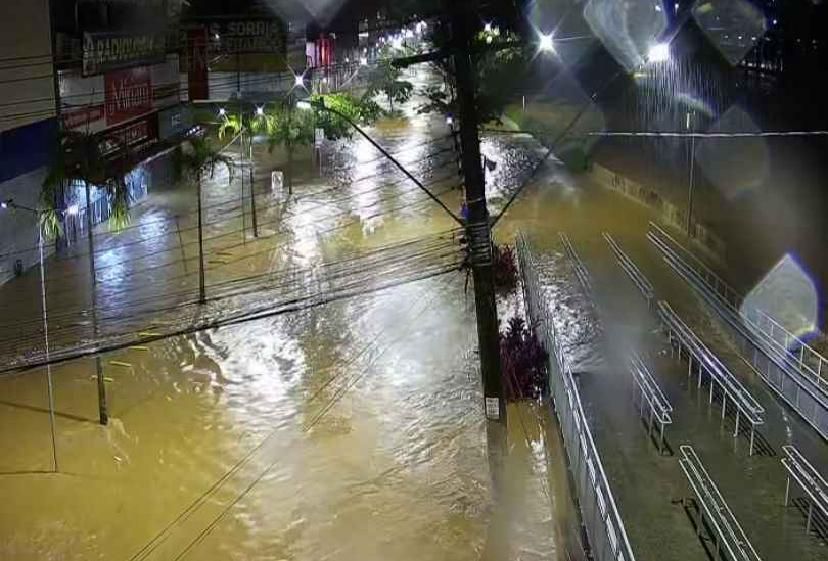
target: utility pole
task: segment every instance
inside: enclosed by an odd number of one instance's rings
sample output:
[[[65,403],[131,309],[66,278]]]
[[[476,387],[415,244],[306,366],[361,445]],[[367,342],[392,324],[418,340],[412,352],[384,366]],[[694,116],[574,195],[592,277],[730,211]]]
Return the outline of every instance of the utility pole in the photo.
[[[456,77],[460,125],[460,139],[467,208],[469,216],[466,226],[466,235],[469,242],[474,290],[480,363],[484,394],[486,415],[488,419],[506,423],[506,413],[500,364],[498,324],[494,285],[492,246],[490,220],[487,205],[479,144],[474,78],[474,62],[472,58],[471,40],[474,30],[470,19],[471,9],[468,1],[457,0],[451,2],[453,54]]]

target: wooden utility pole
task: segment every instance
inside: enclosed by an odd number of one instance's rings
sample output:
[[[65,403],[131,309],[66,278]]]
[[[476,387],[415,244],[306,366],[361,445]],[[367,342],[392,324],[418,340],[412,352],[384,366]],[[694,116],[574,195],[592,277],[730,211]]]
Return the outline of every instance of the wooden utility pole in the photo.
[[[473,12],[469,0],[456,0],[451,2],[453,55],[456,78],[460,125],[460,139],[466,199],[469,216],[466,226],[470,252],[474,290],[479,353],[487,419],[506,423],[506,413],[500,364],[498,322],[494,287],[493,258],[490,221],[485,192],[485,182],[481,164],[475,94],[475,76],[471,45],[474,29],[470,16]]]

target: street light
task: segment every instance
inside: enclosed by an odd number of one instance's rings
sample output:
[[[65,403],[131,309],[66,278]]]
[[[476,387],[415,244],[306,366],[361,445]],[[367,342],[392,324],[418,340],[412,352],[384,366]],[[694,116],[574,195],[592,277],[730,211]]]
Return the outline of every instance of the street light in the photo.
[[[304,76],[302,75],[295,75],[295,82],[294,87],[304,87]]]
[[[555,52],[552,33],[549,34],[541,34],[539,40],[539,50],[542,52]]]
[[[360,56],[360,61],[359,61],[361,66],[365,66],[368,64],[367,57],[363,56],[361,58]]]
[[[219,110],[219,116],[225,116],[226,114],[226,109],[223,107],[222,106]]]
[[[258,106],[256,109],[256,114],[259,116],[263,116],[264,114],[264,109],[262,106]]]
[[[50,428],[53,466],[54,472],[58,472],[56,442],[54,399],[51,368],[49,357],[49,338],[46,293],[44,251],[43,228],[41,221],[41,211],[30,207],[14,203],[12,199],[0,201],[0,209],[19,209],[34,213],[38,229],[38,238],[39,260],[41,279],[41,301],[43,322],[44,348],[46,359],[47,390],[48,394]]]
[[[76,216],[79,212],[79,205],[77,204],[73,204],[66,208],[66,214],[72,216]]]
[[[647,59],[648,63],[656,63],[665,62],[670,59],[670,49],[668,43],[658,43],[653,45],[649,49]]]

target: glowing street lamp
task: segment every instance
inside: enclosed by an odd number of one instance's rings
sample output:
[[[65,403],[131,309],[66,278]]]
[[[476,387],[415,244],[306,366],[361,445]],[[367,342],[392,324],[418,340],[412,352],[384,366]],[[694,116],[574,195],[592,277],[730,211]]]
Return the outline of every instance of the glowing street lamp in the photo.
[[[554,45],[553,40],[551,32],[550,34],[541,34],[539,40],[539,50],[542,52],[554,52]]]
[[[656,63],[665,62],[670,59],[670,49],[668,43],[659,43],[652,45],[649,49],[647,59],[648,63]]]
[[[484,26],[484,31],[487,33],[491,33],[492,31],[492,25],[490,22],[486,22]]]
[[[296,107],[302,109],[311,109],[312,105],[310,101],[306,100],[298,100],[296,103]]]
[[[221,107],[218,112],[220,116],[226,116],[226,109],[223,107]]]
[[[304,76],[302,75],[295,75],[295,87],[304,87]]]
[[[361,66],[365,66],[368,64],[367,57],[363,56],[361,57],[360,58],[360,64]]]
[[[66,208],[66,214],[72,216],[77,216],[79,212],[79,208],[78,204],[73,204]]]

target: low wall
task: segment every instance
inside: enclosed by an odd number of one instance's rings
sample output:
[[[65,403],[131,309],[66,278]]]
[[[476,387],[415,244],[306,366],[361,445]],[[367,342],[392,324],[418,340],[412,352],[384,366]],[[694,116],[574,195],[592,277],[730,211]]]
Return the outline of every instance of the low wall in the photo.
[[[682,231],[686,228],[687,216],[685,210],[666,199],[658,190],[639,183],[596,163],[591,163],[589,175],[598,183],[604,187],[620,193],[633,200],[654,210],[662,221]],[[691,237],[694,243],[718,263],[724,263],[726,255],[726,246],[723,240],[704,224],[695,221],[692,225]]]

